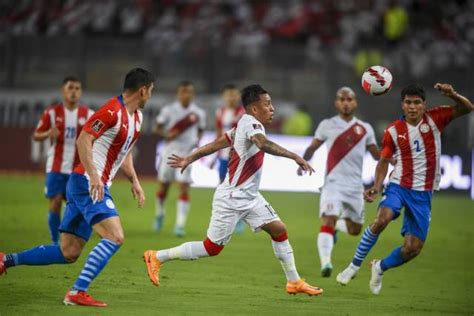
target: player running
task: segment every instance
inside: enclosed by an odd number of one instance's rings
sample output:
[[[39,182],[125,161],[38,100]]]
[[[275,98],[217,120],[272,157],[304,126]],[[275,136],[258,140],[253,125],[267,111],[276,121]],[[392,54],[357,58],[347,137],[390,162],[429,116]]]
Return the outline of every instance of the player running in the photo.
[[[67,186],[67,202],[65,214],[59,229],[62,233],[60,245],[43,245],[22,252],[9,254],[0,253],[0,275],[6,272],[7,268],[22,265],[40,265],[75,263],[80,255],[93,230],[102,238],[89,254],[85,265],[73,286],[66,294],[63,304],[102,307],[108,306],[104,302],[93,299],[87,292],[90,284],[100,273],[114,254],[118,251],[124,240],[123,229],[109,189],[113,178],[120,167],[131,182],[133,195],[138,201],[138,206],[143,207],[145,196],[135,172],[130,151],[139,135],[142,122],[142,114],[140,110],[151,96],[154,78],[150,72],[136,67],[126,75],[122,95],[112,98],[99,109],[86,123],[77,141],[77,146],[81,163],[74,169]]]
[[[218,139],[211,143],[199,148],[186,158],[174,154],[168,159],[171,167],[180,168],[183,173],[191,163],[224,148],[231,147],[230,159],[227,176],[224,182],[217,187],[213,200],[211,221],[207,232],[207,238],[203,241],[196,241],[184,243],[177,247],[158,251],[148,250],[144,252],[144,257],[150,279],[154,285],[159,286],[160,282],[159,274],[162,264],[170,260],[189,260],[218,255],[230,240],[232,233],[237,222],[242,219],[256,232],[264,230],[271,236],[274,253],[281,263],[287,279],[287,292],[291,294],[304,293],[311,295],[319,295],[324,291],[320,288],[311,286],[301,279],[296,269],[292,248],[289,242],[285,224],[281,221],[276,212],[258,191],[261,177],[263,160],[265,152],[273,155],[285,157],[292,159],[305,171],[314,172],[311,166],[302,158],[267,139],[263,125],[271,123],[274,111],[270,96],[260,85],[250,85],[242,90],[242,102],[246,111],[238,123],[236,128],[231,129]]]
[[[362,263],[377,240],[380,234],[390,222],[400,216],[402,207],[405,211],[401,233],[404,238],[404,245],[395,249],[385,259],[372,261],[372,274],[369,286],[372,293],[378,295],[381,291],[383,274],[386,270],[402,265],[417,256],[421,251],[427,236],[431,214],[431,207],[432,191],[438,189],[440,178],[441,133],[448,124],[454,119],[472,112],[474,108],[471,102],[465,97],[457,93],[450,84],[443,84],[437,83],[434,87],[444,95],[452,99],[457,104],[450,106],[440,106],[426,110],[425,90],[420,85],[410,85],[401,90],[402,108],[404,116],[391,124],[385,129],[380,159],[376,168],[374,186],[364,192],[365,201],[372,202],[381,191],[383,183],[387,173],[389,161],[392,157],[397,161],[381,200],[375,220],[365,231],[350,265],[336,277],[340,284],[346,285],[354,278]]]
[[[166,140],[161,156],[165,158],[159,162],[158,172],[159,188],[157,193],[156,206],[155,229],[158,233],[162,229],[165,213],[165,204],[168,191],[172,181],[178,182],[180,192],[176,209],[176,222],[174,230],[175,235],[181,237],[185,235],[185,226],[190,209],[189,187],[192,182],[191,175],[191,168],[188,168],[185,172],[181,173],[167,165],[166,157],[170,156],[173,153],[183,156],[190,154],[193,148],[197,146],[204,130],[206,121],[205,112],[196,105],[193,101],[195,92],[193,84],[188,81],[182,81],[177,88],[177,101],[164,107],[163,108],[157,118],[157,133]]]
[[[331,254],[333,250],[336,230],[353,235],[359,235],[364,221],[364,211],[362,173],[364,155],[368,149],[374,159],[379,160],[379,151],[377,147],[373,129],[371,125],[355,117],[354,113],[357,107],[357,101],[354,91],[348,87],[341,87],[336,94],[335,105],[338,115],[322,121],[316,129],[314,138],[302,157],[308,161],[312,158],[313,154],[324,142],[327,146],[328,152],[324,185],[321,190],[320,205],[321,228],[316,241],[321,263],[321,276],[329,277],[332,271]],[[300,167],[297,174],[302,175],[302,171]]]
[[[41,141],[50,140],[46,168],[45,195],[49,200],[48,226],[49,226],[50,237],[53,244],[58,244],[59,240],[59,227],[61,220],[61,215],[62,201],[66,196],[66,185],[70,175],[75,166],[79,163],[79,159],[75,146],[76,140],[88,118],[94,113],[84,105],[79,105],[79,100],[82,93],[81,81],[74,76],[68,76],[63,80],[62,89],[62,102],[49,106],[44,112],[34,132],[33,137],[34,141]]]

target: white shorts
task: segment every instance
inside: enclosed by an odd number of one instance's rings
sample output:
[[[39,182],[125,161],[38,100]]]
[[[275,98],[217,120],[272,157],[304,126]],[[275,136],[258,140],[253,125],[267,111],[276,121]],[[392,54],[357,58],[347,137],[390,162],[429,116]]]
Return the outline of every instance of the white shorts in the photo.
[[[247,209],[243,208],[236,208],[235,205],[243,201],[233,201],[229,193],[225,194],[217,191],[214,195],[212,207],[212,215],[207,233],[207,237],[214,243],[220,245],[226,245],[230,240],[235,227],[238,221],[242,219],[250,226],[253,232],[257,232],[261,231],[261,227],[267,224],[280,219],[276,212],[259,192],[256,199],[252,201],[248,201],[252,207]]]
[[[355,190],[348,190],[339,186],[331,185],[322,187],[320,199],[320,217],[324,215],[329,216],[337,216],[341,218],[347,218],[356,223],[360,224],[364,224],[364,210],[363,191]]]
[[[191,151],[187,148],[173,147],[165,146],[161,149],[161,153],[155,158],[158,160],[157,164],[158,180],[165,183],[169,183],[174,181],[178,182],[187,183],[192,183],[191,173],[192,167],[190,164],[182,174],[180,169],[173,168],[168,165],[168,157],[174,154],[181,156],[185,156],[189,155]]]
[[[174,181],[184,183],[192,183],[191,172],[192,167],[193,166],[189,165],[182,174],[181,169],[171,168],[167,163],[167,159],[161,159],[158,168],[158,179],[160,182],[169,183]]]

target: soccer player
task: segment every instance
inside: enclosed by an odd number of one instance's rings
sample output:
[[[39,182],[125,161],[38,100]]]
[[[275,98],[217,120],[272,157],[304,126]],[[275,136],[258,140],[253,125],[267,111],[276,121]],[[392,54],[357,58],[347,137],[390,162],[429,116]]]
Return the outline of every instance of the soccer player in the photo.
[[[119,249],[124,240],[123,228],[109,190],[113,178],[120,167],[132,184],[132,194],[138,201],[138,206],[143,207],[145,196],[135,172],[130,151],[139,135],[142,122],[142,114],[140,110],[151,96],[154,78],[151,73],[143,69],[135,68],[126,75],[122,94],[109,100],[87,121],[77,141],[77,146],[81,163],[74,169],[67,186],[67,202],[65,214],[60,226],[61,235],[61,245],[43,245],[18,253],[5,254],[0,252],[0,275],[6,272],[7,268],[22,265],[36,265],[65,264],[75,262],[80,255],[93,230],[102,238],[89,254],[85,265],[73,286],[65,295],[64,304],[103,307],[108,306],[104,302],[93,299],[87,292],[90,284],[99,274],[111,258]]]
[[[51,239],[53,244],[58,244],[59,240],[59,227],[61,220],[61,215],[62,201],[66,195],[66,185],[70,175],[75,166],[79,163],[79,159],[75,146],[76,139],[86,121],[94,112],[83,105],[79,105],[79,100],[82,93],[81,81],[74,76],[68,76],[63,80],[62,89],[62,102],[49,106],[44,112],[34,132],[33,137],[34,141],[41,141],[50,140],[51,145],[48,151],[48,155],[46,167],[45,195],[49,200],[48,225]]]
[[[237,126],[237,123],[245,112],[244,108],[241,104],[241,97],[239,89],[234,84],[229,84],[224,87],[222,93],[223,105],[216,110],[216,122],[215,126],[216,130],[216,139],[220,138],[227,131]],[[224,181],[226,176],[229,159],[229,149],[227,148],[218,151],[217,159],[219,163],[218,169],[220,184]],[[236,224],[235,231],[236,233],[241,234],[245,227],[245,223],[241,220]]]
[[[405,211],[401,233],[404,238],[403,245],[381,260],[372,260],[372,274],[369,286],[372,293],[378,295],[381,291],[383,273],[389,269],[402,265],[417,256],[421,251],[427,236],[431,214],[431,200],[433,190],[438,190],[440,177],[441,134],[445,127],[454,119],[472,112],[474,108],[471,102],[465,97],[457,93],[450,84],[438,83],[433,87],[454,101],[456,105],[435,107],[427,110],[424,88],[418,85],[410,85],[401,90],[403,117],[390,124],[385,131],[382,145],[381,156],[376,168],[374,186],[364,192],[365,201],[373,202],[382,189],[383,182],[387,174],[389,159],[394,158],[396,163],[378,208],[378,212],[372,224],[366,228],[350,265],[337,276],[337,281],[344,286],[354,278],[362,263],[382,232],[389,223],[399,217],[403,207]]]
[[[167,157],[174,153],[184,156],[188,155],[198,144],[204,130],[206,121],[205,112],[196,105],[193,101],[195,92],[193,84],[188,81],[183,81],[178,85],[177,92],[177,101],[164,107],[156,119],[157,123],[157,133],[166,140],[164,147],[161,153],[162,157]],[[188,168],[185,172],[181,173],[167,165],[166,159],[161,159],[158,169],[158,176],[159,188],[157,192],[155,225],[155,229],[158,233],[162,229],[165,213],[165,203],[170,185],[174,180],[178,183],[180,191],[176,211],[176,222],[174,230],[175,235],[181,237],[185,235],[185,226],[190,209],[190,205],[189,188],[192,181],[191,176],[191,168]]]
[[[335,106],[338,114],[321,122],[316,129],[314,138],[302,157],[309,161],[315,152],[322,144],[326,143],[328,150],[325,179],[325,183],[321,190],[320,205],[321,228],[316,241],[321,263],[321,273],[323,277],[330,277],[332,270],[331,255],[334,244],[336,230],[356,236],[360,234],[364,220],[364,210],[362,177],[363,159],[367,149],[375,160],[379,160],[379,151],[377,147],[373,129],[370,125],[354,116],[357,105],[356,95],[350,87],[342,87],[336,92]],[[303,174],[300,167],[297,174]]]
[[[274,111],[270,96],[260,85],[250,85],[242,90],[242,102],[246,111],[238,123],[236,128],[231,129],[218,139],[211,143],[199,148],[186,158],[175,154],[169,157],[169,165],[175,168],[180,168],[183,173],[191,163],[224,148],[231,147],[230,159],[227,176],[224,182],[217,187],[213,200],[211,221],[207,232],[207,238],[203,241],[186,242],[177,247],[158,251],[149,250],[145,251],[144,255],[149,277],[154,285],[159,286],[160,281],[159,272],[163,263],[174,259],[189,260],[218,255],[229,241],[235,226],[239,219],[243,219],[255,232],[263,230],[271,236],[274,253],[281,263],[287,279],[287,292],[291,294],[304,293],[311,295],[318,295],[322,293],[322,289],[311,286],[301,279],[296,270],[292,248],[289,242],[285,225],[280,219],[276,212],[258,191],[261,176],[264,154],[267,153],[292,159],[305,171],[314,172],[309,163],[296,154],[285,149],[266,138],[264,125],[271,123]]]

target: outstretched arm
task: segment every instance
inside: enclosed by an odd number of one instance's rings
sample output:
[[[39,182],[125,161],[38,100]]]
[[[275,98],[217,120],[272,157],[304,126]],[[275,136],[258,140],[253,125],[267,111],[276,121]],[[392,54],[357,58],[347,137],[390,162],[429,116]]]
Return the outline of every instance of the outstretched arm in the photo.
[[[294,160],[304,171],[309,171],[311,175],[315,171],[311,166],[306,160],[294,153],[284,148],[268,139],[265,135],[258,133],[251,137],[252,142],[261,150],[272,155],[284,157]]]
[[[229,147],[230,143],[225,134],[217,139],[210,143],[200,147],[196,150],[190,155],[186,157],[182,157],[174,154],[168,158],[168,165],[174,168],[181,168],[181,173],[186,169],[188,165],[201,158],[208,155],[212,154],[221,149]]]
[[[141,208],[143,207],[145,200],[145,195],[143,190],[138,179],[136,172],[134,168],[133,159],[132,155],[130,151],[127,155],[122,164],[121,169],[132,184],[132,188],[131,189],[133,197],[138,201],[138,207]]]
[[[452,99],[456,104],[454,105],[453,118],[456,118],[474,111],[474,106],[469,99],[456,92],[451,84],[436,83],[434,88],[440,91],[444,95]]]
[[[311,160],[312,156],[313,158],[314,153],[323,143],[324,142],[316,138],[313,138],[312,142],[311,143],[304,153],[303,158],[304,159],[307,161]],[[304,175],[303,174],[303,170],[300,166],[297,170],[297,174],[300,176]]]

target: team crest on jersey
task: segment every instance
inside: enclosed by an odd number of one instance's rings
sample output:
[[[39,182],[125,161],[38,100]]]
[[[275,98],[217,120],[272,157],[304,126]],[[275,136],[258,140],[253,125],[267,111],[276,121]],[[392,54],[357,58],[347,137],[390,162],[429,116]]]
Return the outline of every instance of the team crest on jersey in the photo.
[[[98,119],[92,124],[91,129],[97,133],[99,133],[101,131],[105,124],[100,120]]]
[[[189,120],[192,124],[193,123],[197,122],[198,118],[196,114],[192,113],[190,114],[189,115]]]
[[[426,133],[430,131],[430,128],[428,124],[424,123],[420,125],[419,129],[422,133]]]
[[[263,130],[261,125],[259,124],[253,124],[253,128],[256,129],[258,129]]]
[[[356,134],[359,135],[363,134],[363,132],[364,132],[362,127],[358,125],[355,125],[353,129]]]
[[[86,121],[86,119],[82,117],[78,119],[78,124],[80,125],[84,125]]]
[[[113,209],[115,208],[114,202],[110,199],[107,199],[105,203],[108,208]]]

